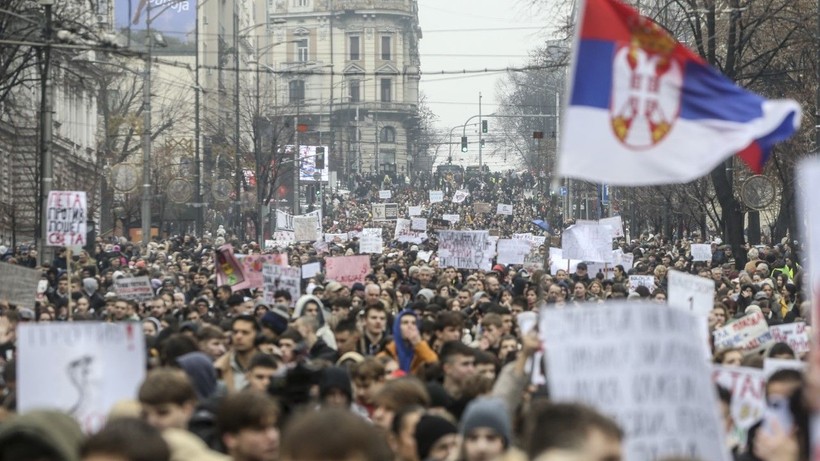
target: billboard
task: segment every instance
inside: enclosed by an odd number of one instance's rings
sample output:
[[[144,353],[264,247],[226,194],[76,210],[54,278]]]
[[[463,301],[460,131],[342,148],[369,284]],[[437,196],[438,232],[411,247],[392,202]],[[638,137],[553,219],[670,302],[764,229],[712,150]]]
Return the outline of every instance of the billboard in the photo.
[[[316,181],[314,176],[317,172],[321,173],[321,182],[329,182],[329,173],[328,154],[329,150],[328,146],[319,146],[299,145],[300,155],[300,180],[310,182]],[[286,153],[294,152],[294,146],[286,146]],[[317,159],[324,164],[324,168],[317,168]]]
[[[194,33],[196,25],[196,0],[114,0],[115,27],[130,39],[142,40],[143,33],[146,29],[149,12],[151,20],[150,27],[152,31],[160,32],[171,49],[174,45],[187,44],[194,45]]]

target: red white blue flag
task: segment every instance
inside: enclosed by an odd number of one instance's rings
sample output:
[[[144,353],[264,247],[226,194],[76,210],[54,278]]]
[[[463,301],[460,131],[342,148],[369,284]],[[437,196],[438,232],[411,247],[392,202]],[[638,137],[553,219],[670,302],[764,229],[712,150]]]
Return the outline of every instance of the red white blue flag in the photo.
[[[769,100],[741,88],[704,62],[702,58],[679,43],[656,24],[617,0],[586,0],[583,4],[573,53],[571,86],[564,118],[558,169],[560,175],[616,185],[651,185],[689,182],[705,175],[723,161],[737,153],[754,172],[760,172],[768,159],[773,145],[790,137],[799,127],[801,115],[799,104],[791,100]]]

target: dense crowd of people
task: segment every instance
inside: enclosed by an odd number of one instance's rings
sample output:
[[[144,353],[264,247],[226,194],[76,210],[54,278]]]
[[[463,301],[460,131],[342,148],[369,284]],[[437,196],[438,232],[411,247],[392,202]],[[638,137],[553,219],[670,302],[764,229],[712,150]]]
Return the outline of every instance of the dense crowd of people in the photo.
[[[533,357],[545,348],[535,331],[518,322],[521,314],[547,309],[578,308],[607,309],[609,300],[626,299],[661,306],[667,301],[669,271],[682,271],[713,280],[716,296],[707,322],[713,331],[752,313],[761,312],[769,325],[811,321],[802,272],[793,242],[747,248],[748,262],[739,270],[730,250],[714,240],[712,261],[693,261],[691,243],[704,243],[703,236],[664,236],[645,233],[613,241],[613,248],[634,256],[633,267],[615,266],[613,273],[590,273],[587,263],[553,271],[492,263],[491,270],[467,270],[439,264],[435,229],[485,229],[504,237],[527,231],[547,238],[540,251],[546,255],[553,234],[532,223],[552,213],[553,200],[537,192],[542,186],[534,176],[509,173],[464,178],[424,176],[412,181],[387,177],[356,178],[349,194],[334,194],[323,221],[324,233],[352,233],[350,238],[327,245],[242,242],[223,228],[203,236],[183,235],[154,240],[143,248],[122,238],[99,238],[93,251],[80,251],[70,262],[62,248],[51,261],[41,261],[34,249],[0,247],[1,261],[42,270],[43,284],[30,305],[14,305],[0,298],[0,359],[3,365],[3,421],[0,425],[0,460],[68,460],[403,461],[576,460],[615,461],[621,459],[625,434],[616,420],[582,404],[552,402]],[[146,337],[148,372],[134,400],[116,404],[101,431],[86,436],[68,415],[47,409],[16,415],[16,329],[22,322],[139,322]],[[370,255],[372,271],[360,282],[346,285],[320,274],[304,279],[298,299],[286,290],[275,291],[272,302],[265,301],[261,286],[241,291],[217,282],[214,250],[231,242],[238,256],[262,253],[286,253],[291,267],[320,262],[331,256],[360,254],[356,233],[366,227],[383,227],[384,253]],[[819,406],[820,381],[811,365],[806,375],[784,368],[767,378],[766,397],[787,399],[793,427],[772,429],[762,421],[747,431],[737,427],[730,412],[731,394],[718,386],[727,441],[736,460],[808,460],[808,411]],[[426,239],[418,243],[394,241],[391,221],[372,221],[371,206],[387,188],[404,218],[410,206],[422,206],[431,225]],[[783,342],[759,351],[711,348],[715,364],[762,368],[764,357],[803,359]],[[119,278],[144,275],[150,279],[155,296],[143,303],[118,297],[114,281]],[[629,287],[629,275],[653,275],[654,286]],[[511,217],[494,213],[498,203],[515,205]],[[429,204],[428,190],[443,190],[445,201]],[[462,204],[449,200],[458,189],[470,192]],[[475,213],[476,202],[491,203],[492,213]],[[440,223],[443,214],[460,214],[459,222]]]

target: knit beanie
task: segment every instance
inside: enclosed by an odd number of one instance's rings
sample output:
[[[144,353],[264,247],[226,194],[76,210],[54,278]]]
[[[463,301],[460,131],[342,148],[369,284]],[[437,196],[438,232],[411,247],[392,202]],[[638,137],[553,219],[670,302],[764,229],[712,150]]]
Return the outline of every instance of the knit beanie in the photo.
[[[466,435],[473,430],[479,428],[488,428],[493,430],[499,434],[504,439],[505,447],[508,446],[511,440],[511,423],[509,418],[508,409],[502,400],[498,398],[479,398],[471,402],[467,407],[461,419],[461,432],[462,437]]]
[[[286,331],[288,327],[288,323],[289,315],[286,306],[274,305],[272,309],[264,314],[260,321],[263,327],[266,327],[272,330],[275,334],[280,335]]]
[[[417,424],[415,430],[415,437],[417,448],[418,457],[421,461],[427,459],[430,451],[437,441],[446,435],[459,433],[457,427],[446,419],[437,415],[423,415]]]

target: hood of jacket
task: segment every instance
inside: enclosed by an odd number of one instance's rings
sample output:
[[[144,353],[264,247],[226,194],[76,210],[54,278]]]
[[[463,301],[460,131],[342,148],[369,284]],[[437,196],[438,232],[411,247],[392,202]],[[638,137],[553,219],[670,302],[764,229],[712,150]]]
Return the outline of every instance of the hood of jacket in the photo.
[[[201,352],[192,352],[179,356],[176,360],[179,365],[189,377],[199,400],[205,399],[213,395],[217,388],[217,374],[214,365],[209,356]]]
[[[398,314],[394,320],[392,332],[400,369],[408,373],[410,372],[412,363],[415,353],[413,346],[406,341],[405,341],[401,332],[401,321],[403,317],[409,315],[414,317],[418,324],[418,317],[416,312],[410,309],[405,309]]]
[[[321,299],[313,295],[303,295],[297,300],[292,317],[292,319],[296,319],[302,316],[305,305],[309,302],[313,302],[319,305],[319,314],[318,318],[320,328],[326,324],[326,319],[330,319],[330,311],[326,309]]]

